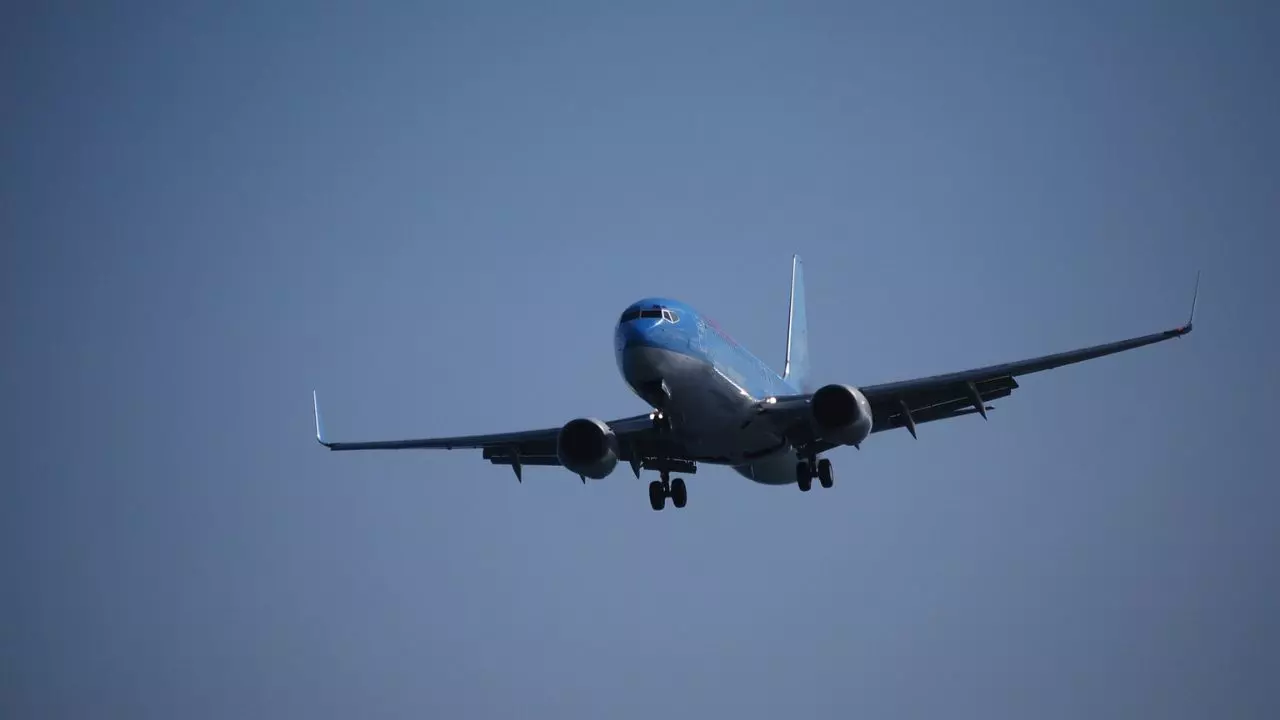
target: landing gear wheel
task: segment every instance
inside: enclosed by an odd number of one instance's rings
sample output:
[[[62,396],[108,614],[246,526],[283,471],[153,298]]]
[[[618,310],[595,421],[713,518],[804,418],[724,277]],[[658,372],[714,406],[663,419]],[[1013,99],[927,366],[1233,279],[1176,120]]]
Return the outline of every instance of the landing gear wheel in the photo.
[[[677,509],[685,507],[687,500],[687,491],[685,481],[681,478],[676,478],[671,481],[670,490],[670,496],[674,505]]]
[[[802,461],[796,464],[796,481],[799,488],[802,492],[808,492],[812,486],[812,474],[809,463]]]
[[[657,481],[652,481],[649,485],[649,496],[651,507],[654,511],[660,511],[664,509],[665,505],[666,494],[661,482]]]
[[[828,489],[832,487],[834,482],[834,478],[832,464],[830,460],[824,458],[818,461],[817,468],[817,472],[820,484],[824,489]]]

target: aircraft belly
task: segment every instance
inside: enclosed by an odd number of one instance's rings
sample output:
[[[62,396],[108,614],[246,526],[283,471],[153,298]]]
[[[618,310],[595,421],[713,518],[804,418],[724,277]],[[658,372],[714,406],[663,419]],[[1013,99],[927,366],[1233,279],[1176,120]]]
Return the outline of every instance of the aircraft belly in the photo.
[[[702,456],[735,458],[743,452],[746,439],[738,429],[749,411],[751,401],[730,388],[717,375],[712,367],[705,363],[691,363],[681,367],[667,379],[672,391],[670,414],[682,438],[691,451]]]
[[[796,479],[795,469],[799,458],[794,450],[789,447],[785,449],[742,465],[735,465],[733,469],[741,475],[758,483],[772,485],[781,485],[794,483]]]
[[[756,400],[747,396],[731,381],[705,360],[666,349],[648,347],[629,350],[625,361],[624,372],[633,389],[660,378],[670,391],[669,406],[666,411],[682,441],[691,453],[698,456],[727,458],[736,465],[780,445],[781,438],[764,426],[741,427],[753,414],[752,409]]]

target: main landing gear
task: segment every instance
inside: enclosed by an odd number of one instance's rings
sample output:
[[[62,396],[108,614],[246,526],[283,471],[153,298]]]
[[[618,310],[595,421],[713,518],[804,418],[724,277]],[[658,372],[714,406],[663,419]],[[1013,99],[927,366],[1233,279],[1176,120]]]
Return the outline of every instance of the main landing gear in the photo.
[[[687,492],[685,481],[679,477],[672,479],[667,471],[662,471],[660,480],[652,481],[649,485],[649,496],[651,508],[656,511],[664,510],[666,498],[671,498],[673,506],[678,509],[685,507],[687,500]]]
[[[808,461],[799,461],[796,466],[796,481],[799,488],[802,492],[808,492],[812,487],[812,478],[817,477],[822,487],[827,490],[834,485],[834,477],[832,464],[830,460],[825,458],[815,460],[811,457]]]
[[[671,477],[671,471],[696,473],[696,464],[691,461],[671,458],[668,445],[672,428],[671,416],[658,406],[649,414],[655,433],[659,452],[654,456],[631,460],[633,469],[638,479],[641,469],[658,470],[661,479],[649,482],[649,496],[651,508],[655,511],[664,510],[668,497],[677,509],[684,508],[687,502],[687,491],[684,479]],[[663,399],[669,400],[670,394],[662,382],[661,393]]]

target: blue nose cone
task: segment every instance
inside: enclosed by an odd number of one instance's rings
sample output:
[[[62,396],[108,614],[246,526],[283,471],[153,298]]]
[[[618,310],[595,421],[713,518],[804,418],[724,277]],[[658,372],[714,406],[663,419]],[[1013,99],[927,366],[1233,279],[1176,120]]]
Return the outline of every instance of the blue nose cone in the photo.
[[[636,319],[621,324],[618,331],[622,341],[622,349],[644,346],[651,344],[650,337],[650,332],[659,321],[648,319]]]
[[[676,312],[685,313],[683,309],[677,311],[671,307],[672,303],[659,298],[646,298],[632,304],[622,313],[615,331],[615,350],[619,355],[620,362],[622,353],[642,348],[659,348],[674,349],[688,344],[680,330],[680,317]],[[688,310],[687,315],[692,318],[692,312]]]

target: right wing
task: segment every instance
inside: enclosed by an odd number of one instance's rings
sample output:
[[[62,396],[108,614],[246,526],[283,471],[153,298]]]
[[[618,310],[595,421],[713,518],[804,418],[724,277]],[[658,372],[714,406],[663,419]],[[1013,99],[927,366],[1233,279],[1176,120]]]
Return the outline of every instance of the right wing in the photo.
[[[494,464],[514,466],[518,478],[521,465],[560,466],[556,446],[560,427],[491,434],[371,441],[337,442],[326,439],[318,406],[318,397],[313,390],[313,407],[316,429],[316,440],[331,451],[428,449],[480,449],[484,458]],[[646,414],[606,422],[619,439],[620,461],[644,461],[648,450],[657,442],[651,417]],[[673,448],[678,457],[679,448]]]

